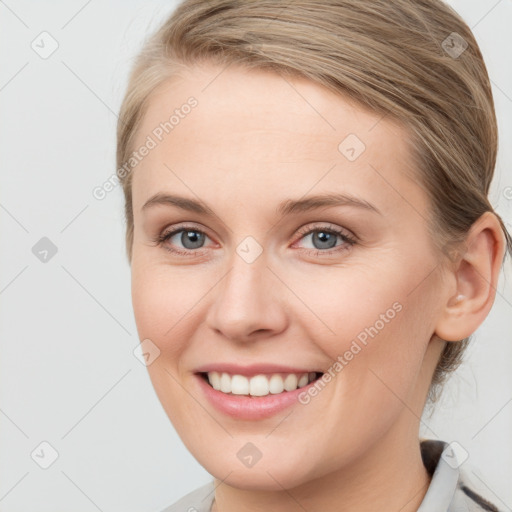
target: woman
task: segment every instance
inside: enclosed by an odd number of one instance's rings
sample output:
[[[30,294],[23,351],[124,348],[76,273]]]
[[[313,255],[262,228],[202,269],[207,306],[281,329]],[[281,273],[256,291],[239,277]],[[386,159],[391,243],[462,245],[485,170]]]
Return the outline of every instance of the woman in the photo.
[[[435,399],[446,375],[457,366],[470,337],[490,312],[506,250],[512,251],[512,239],[487,198],[496,160],[497,130],[491,89],[483,59],[471,31],[458,15],[439,0],[282,1],[185,0],[147,43],[135,63],[119,116],[117,162],[125,196],[127,254],[131,264],[133,304],[138,333],[146,348],[149,374],[162,405],[188,450],[215,479],[166,510],[214,511],[412,511],[499,510],[470,487],[450,444],[417,438],[425,401]]]

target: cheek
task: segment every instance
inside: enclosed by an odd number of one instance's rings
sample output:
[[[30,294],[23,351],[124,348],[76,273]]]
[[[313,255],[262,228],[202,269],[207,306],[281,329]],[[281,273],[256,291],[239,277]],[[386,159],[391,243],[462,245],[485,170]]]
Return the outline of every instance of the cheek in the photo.
[[[149,264],[140,265],[137,261],[132,267],[132,302],[139,340],[149,339],[160,349],[160,355],[146,368],[158,398],[165,408],[170,421],[179,428],[185,428],[189,414],[189,408],[195,407],[181,384],[180,366],[183,360],[183,354],[189,345],[188,341],[192,335],[191,324],[188,320],[192,306],[198,299],[198,291],[190,290],[191,286],[185,287],[177,286],[175,274],[166,267],[159,267]]]
[[[301,305],[290,295],[290,304],[294,304],[295,320],[299,319],[314,335],[311,339],[315,340],[322,339],[325,352],[333,358],[349,349],[352,341],[356,339],[361,346],[365,346],[377,335],[384,335],[391,330],[392,326],[400,322],[404,316],[402,312],[408,301],[406,296],[408,287],[403,274],[397,279],[395,269],[384,262],[377,268],[360,265],[351,269],[322,267],[309,271],[306,280],[303,275],[291,271],[286,274],[286,281],[294,283],[293,292],[301,301]]]
[[[362,272],[340,273],[340,278],[316,279],[316,283],[324,283],[322,287],[311,286],[315,279],[302,283],[300,288],[295,290],[300,297],[307,297],[307,305],[316,315],[307,314],[302,321],[304,328],[309,330],[309,338],[330,358],[332,374],[343,376],[332,380],[340,394],[361,397],[361,389],[368,389],[368,401],[372,396],[392,395],[392,390],[402,397],[414,391],[415,380],[421,367],[431,334],[431,320],[429,314],[428,298],[425,293],[411,293],[417,282],[415,266],[383,265],[373,271],[368,267]]]
[[[191,283],[191,276],[172,269],[164,265],[149,264],[140,264],[136,262],[132,267],[132,280],[131,285],[132,301],[137,328],[141,339],[147,338],[154,339],[159,345],[167,343],[159,348],[174,351],[180,348],[174,344],[184,338],[184,330],[189,326],[188,315],[194,315],[193,307],[204,293],[197,277]],[[165,341],[173,341],[172,345]]]
[[[346,461],[359,458],[366,448],[381,437],[400,418],[404,425],[414,423],[421,414],[421,403],[414,399],[422,385],[418,380],[429,338],[428,325],[417,322],[422,313],[422,304],[397,290],[377,289],[373,288],[372,300],[357,302],[345,296],[338,297],[335,305],[322,298],[317,304],[322,303],[326,314],[323,318],[336,334],[318,337],[314,340],[330,358],[332,362],[328,371],[333,376],[316,398],[312,397],[304,409],[318,407],[322,408],[322,426],[324,438],[332,441],[324,445],[323,462],[333,469],[340,465],[340,459]],[[345,438],[338,441],[334,450],[332,440],[338,439],[341,430]]]
[[[172,326],[167,306],[169,297],[164,286],[159,283],[154,272],[151,272],[149,268],[142,269],[132,264],[132,302],[135,319],[140,339],[160,339],[162,334]]]

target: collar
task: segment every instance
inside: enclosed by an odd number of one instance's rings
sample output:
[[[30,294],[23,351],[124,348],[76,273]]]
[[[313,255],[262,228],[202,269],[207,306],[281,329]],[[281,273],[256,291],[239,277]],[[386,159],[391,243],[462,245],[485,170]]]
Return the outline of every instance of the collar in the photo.
[[[431,483],[417,512],[477,512],[482,511],[499,512],[498,508],[468,486],[468,476],[461,468],[451,444],[438,440],[426,440],[420,441],[421,454],[424,464],[431,477]]]

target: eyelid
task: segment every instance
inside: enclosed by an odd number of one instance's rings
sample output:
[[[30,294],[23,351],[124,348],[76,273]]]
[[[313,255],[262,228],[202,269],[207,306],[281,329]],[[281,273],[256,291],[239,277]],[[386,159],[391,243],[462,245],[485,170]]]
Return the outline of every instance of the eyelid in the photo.
[[[186,222],[182,223],[179,223],[175,225],[172,225],[167,228],[162,229],[160,237],[167,236],[183,230],[192,230],[200,232],[205,234],[211,238],[208,234],[207,229],[203,227],[196,224],[190,225]]]
[[[347,238],[348,239],[352,239],[355,243],[358,239],[353,232],[347,229],[325,221],[318,221],[316,222],[310,223],[300,228],[296,231],[298,235],[300,235],[299,239],[306,235],[312,233],[310,232],[325,230],[323,231],[333,232]]]
[[[191,225],[186,222],[180,223],[169,228],[165,228],[158,234],[152,239],[155,244],[163,243],[173,236],[182,231],[190,230],[191,231],[195,231],[203,234],[211,240],[214,240],[209,234],[207,229],[203,227],[198,227],[198,225]],[[180,249],[181,251],[191,253],[195,251],[201,251],[205,249],[205,247],[193,250],[184,250]]]

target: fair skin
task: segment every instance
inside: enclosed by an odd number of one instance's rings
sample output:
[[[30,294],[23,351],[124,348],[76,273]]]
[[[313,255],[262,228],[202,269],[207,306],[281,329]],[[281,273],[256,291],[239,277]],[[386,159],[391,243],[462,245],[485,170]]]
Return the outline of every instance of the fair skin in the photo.
[[[199,103],[136,167],[133,178],[134,242],[132,253],[132,297],[139,338],[152,340],[162,353],[147,369],[159,399],[186,447],[206,470],[215,477],[215,512],[273,512],[375,510],[401,512],[416,511],[430,483],[420,455],[418,430],[428,388],[443,344],[435,335],[454,342],[474,333],[492,307],[505,242],[495,215],[482,215],[469,234],[463,260],[452,268],[444,267],[427,231],[428,197],[417,181],[406,177],[406,170],[413,165],[405,131],[389,119],[367,111],[305,79],[284,79],[273,73],[202,63],[155,91],[138,131],[134,147],[139,147],[168,114],[194,96]],[[250,421],[228,417],[211,406],[199,389],[193,369],[208,362],[275,362],[327,370],[365,328],[371,326],[396,302],[403,307],[307,406],[299,403],[267,419]],[[336,192],[351,194],[374,205],[380,213],[356,206],[332,206],[280,216],[276,209],[282,201]],[[177,195],[202,202],[214,211],[213,217],[163,204],[142,208],[157,193]],[[180,223],[206,234],[199,250],[183,244],[182,231],[158,246],[152,239]],[[357,241],[352,246],[335,234],[336,243],[325,248],[306,231],[336,228]],[[356,160],[350,162],[337,148],[348,134],[355,134],[367,147]],[[263,248],[260,257],[248,264],[235,250],[248,235]],[[253,467],[245,467],[236,455],[250,441],[264,455]],[[190,252],[186,255],[169,252],[168,248]]]

